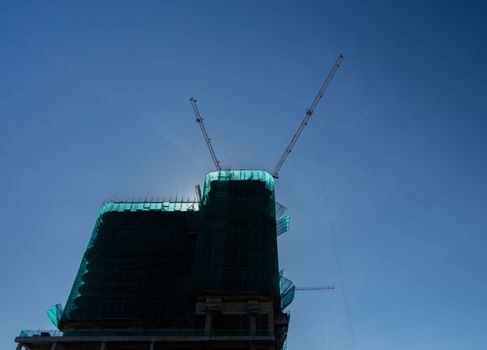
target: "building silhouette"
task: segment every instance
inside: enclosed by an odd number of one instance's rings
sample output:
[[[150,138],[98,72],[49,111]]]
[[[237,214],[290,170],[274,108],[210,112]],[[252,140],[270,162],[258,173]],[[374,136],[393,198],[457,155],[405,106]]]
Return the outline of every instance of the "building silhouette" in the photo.
[[[134,202],[120,201],[108,202],[101,209],[64,309],[58,304],[48,311],[49,316],[58,329],[54,331],[35,331],[23,330],[16,339],[17,349],[42,350],[90,350],[229,349],[284,350],[290,315],[284,311],[294,297],[294,285],[279,272],[277,236],[287,230],[290,216],[283,216],[285,208],[274,200],[274,179],[269,173],[259,170],[230,170],[212,172],[206,175],[202,193],[197,200],[151,201]]]

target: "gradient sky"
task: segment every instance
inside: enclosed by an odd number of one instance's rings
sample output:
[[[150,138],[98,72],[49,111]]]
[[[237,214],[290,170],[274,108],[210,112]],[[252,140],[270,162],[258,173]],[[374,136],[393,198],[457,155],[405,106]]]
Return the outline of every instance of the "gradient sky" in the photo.
[[[0,349],[14,349],[14,337],[23,329],[52,329],[45,311],[54,303],[65,303],[102,201],[114,197],[194,196],[194,187],[213,166],[187,97],[196,95],[217,153],[225,167],[272,170],[340,51],[346,59],[282,171],[276,187],[276,197],[292,214],[290,231],[279,238],[279,265],[297,286],[336,285],[336,291],[297,293],[291,311],[288,349],[378,350],[487,349],[487,161],[487,1],[110,1],[4,0],[0,2],[0,218],[2,226],[0,240]]]

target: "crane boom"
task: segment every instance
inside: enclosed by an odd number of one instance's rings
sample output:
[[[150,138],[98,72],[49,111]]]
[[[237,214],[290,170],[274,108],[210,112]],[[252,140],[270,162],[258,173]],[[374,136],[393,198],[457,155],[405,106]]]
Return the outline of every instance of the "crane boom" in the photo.
[[[304,128],[307,124],[314,112],[318,104],[322,98],[326,89],[329,85],[344,58],[343,54],[340,54],[322,86],[321,87],[311,105],[307,110],[305,116],[291,140],[291,141],[281,156],[278,162],[275,166],[272,175],[276,180],[280,170],[302,132]]]
[[[335,290],[335,287],[333,286],[316,286],[314,287],[296,287],[295,290],[298,291],[311,291],[328,290]]]
[[[213,161],[216,169],[219,171],[222,169],[220,163],[220,162],[217,158],[211,142],[211,139],[208,134],[206,128],[204,124],[204,121],[200,114],[199,110],[196,103],[197,101],[195,97],[190,97],[190,101],[192,105],[196,119],[196,121],[199,125],[203,135]]]

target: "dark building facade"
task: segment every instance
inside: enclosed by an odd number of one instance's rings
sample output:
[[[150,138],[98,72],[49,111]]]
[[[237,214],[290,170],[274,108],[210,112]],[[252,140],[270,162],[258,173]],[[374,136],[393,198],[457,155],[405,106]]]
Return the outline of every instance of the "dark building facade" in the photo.
[[[289,317],[284,309],[293,299],[294,286],[279,273],[277,245],[277,237],[288,225],[289,217],[282,217],[282,206],[276,205],[274,194],[274,178],[263,170],[229,170],[209,173],[206,177],[201,200],[192,202],[111,202],[103,205],[64,310],[59,307],[50,315],[59,330],[40,332],[24,331],[16,339],[19,349],[99,349],[103,350],[126,349],[284,349]]]

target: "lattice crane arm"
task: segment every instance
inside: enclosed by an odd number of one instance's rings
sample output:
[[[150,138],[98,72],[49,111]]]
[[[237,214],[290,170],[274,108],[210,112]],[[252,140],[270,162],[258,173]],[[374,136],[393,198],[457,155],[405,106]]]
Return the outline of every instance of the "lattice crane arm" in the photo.
[[[329,290],[335,290],[335,287],[333,286],[315,286],[313,287],[295,287],[295,290],[298,291],[312,291]]]
[[[197,101],[195,97],[190,97],[190,101],[193,108],[196,119],[196,121],[199,125],[203,135],[213,161],[216,169],[218,171],[222,170],[220,163],[220,162],[217,158],[211,142],[211,139],[208,134],[206,128],[204,124],[204,121],[200,114],[199,110],[196,103]]]
[[[343,54],[340,54],[322,86],[321,87],[312,103],[306,112],[305,116],[291,140],[291,141],[281,156],[279,160],[273,169],[272,176],[277,179],[280,170],[302,132],[305,126],[306,126],[314,112],[318,104],[322,98],[326,90],[333,78],[336,72],[340,66],[344,58]]]

